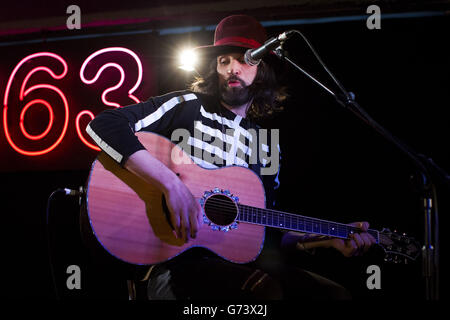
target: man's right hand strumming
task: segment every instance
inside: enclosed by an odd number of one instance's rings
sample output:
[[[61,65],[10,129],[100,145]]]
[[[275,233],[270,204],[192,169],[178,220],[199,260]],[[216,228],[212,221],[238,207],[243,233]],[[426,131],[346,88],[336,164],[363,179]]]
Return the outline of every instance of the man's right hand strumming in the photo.
[[[202,224],[202,219],[203,213],[201,207],[185,184],[179,179],[175,173],[168,168],[161,162],[145,150],[140,150],[131,155],[126,162],[124,166],[126,169],[140,177],[150,184],[154,185],[162,191],[165,197],[170,214],[170,219],[175,233],[177,237],[182,239],[186,242],[191,238],[196,238],[198,231]]]
[[[182,181],[177,178],[172,185],[165,190],[164,193],[167,205],[169,209],[171,222],[177,237],[182,239],[186,242],[191,238],[196,238],[198,231],[202,224],[202,215],[203,217],[202,209],[198,201],[194,197],[190,191]]]

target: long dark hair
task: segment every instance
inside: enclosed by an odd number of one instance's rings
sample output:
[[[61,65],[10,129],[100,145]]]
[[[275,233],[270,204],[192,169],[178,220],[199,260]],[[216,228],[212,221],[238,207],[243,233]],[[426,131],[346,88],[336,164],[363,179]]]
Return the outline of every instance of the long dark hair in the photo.
[[[281,86],[278,82],[274,71],[268,63],[262,61],[258,66],[256,77],[253,82],[249,87],[250,95],[253,99],[252,104],[247,111],[247,117],[255,120],[270,117],[276,112],[283,110],[282,102],[287,98],[286,87]],[[199,76],[191,83],[190,88],[193,92],[203,93],[212,96],[219,96],[219,83],[217,71],[217,59],[213,58],[210,62],[206,70],[201,73],[205,76]]]

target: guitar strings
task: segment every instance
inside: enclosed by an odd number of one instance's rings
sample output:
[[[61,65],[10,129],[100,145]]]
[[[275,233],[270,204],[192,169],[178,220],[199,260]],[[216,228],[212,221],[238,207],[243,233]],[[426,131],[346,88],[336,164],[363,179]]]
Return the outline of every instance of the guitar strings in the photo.
[[[240,204],[238,206],[245,210],[258,210],[255,212],[236,211],[236,207],[234,204],[230,204],[230,201],[219,199],[208,199],[208,208],[220,209],[229,216],[238,215],[242,217],[247,214],[248,215],[253,215],[257,214],[261,220],[263,218],[260,214],[264,214],[268,215],[267,220],[272,213],[278,213],[274,210],[270,210],[273,212],[264,212],[265,209],[247,206]],[[324,223],[333,225],[339,230],[336,231],[343,231],[348,233],[348,229],[354,230],[358,230],[357,228],[352,226],[333,222],[326,222],[319,219],[311,218],[306,217],[282,212],[282,214],[289,218],[297,220],[298,225],[298,220],[302,220],[306,224],[310,223],[312,228],[315,225],[320,225]],[[284,218],[278,217],[280,222]],[[263,212],[260,212],[261,209]],[[222,205],[219,203],[223,203]]]
[[[238,209],[251,210],[257,212],[242,212],[245,214],[267,214],[269,215],[275,213],[279,213],[291,218],[300,219],[307,221],[318,223],[324,223],[333,224],[344,227],[358,229],[352,226],[335,222],[331,222],[322,220],[321,219],[311,218],[299,215],[288,213],[283,212],[270,209],[260,208],[248,206],[242,204],[238,204]],[[218,199],[209,199],[207,202],[209,207],[210,206],[223,209],[228,212],[236,212],[236,207],[234,204],[230,204],[230,201]],[[225,203],[222,205],[219,203]]]
[[[260,219],[263,219],[262,214],[266,214],[269,216],[274,213],[282,214],[291,219],[291,225],[292,223],[292,219],[297,220],[297,225],[301,223],[302,219],[305,226],[301,231],[308,231],[309,227],[313,230],[315,226],[318,227],[326,223],[329,231],[330,224],[335,227],[336,233],[343,233],[347,234],[353,232],[357,232],[361,230],[353,226],[341,223],[328,221],[320,219],[307,217],[275,210],[248,206],[241,204],[237,204],[238,208],[240,209],[256,211],[257,212],[247,212],[239,210],[237,213],[235,203],[229,203],[232,201],[215,198],[206,201],[209,202],[208,206],[220,209],[230,215],[235,215],[240,216],[241,220],[246,217],[243,215],[258,215]],[[379,239],[379,231],[370,229],[367,232],[373,235],[377,239]],[[244,219],[252,223],[252,219]],[[265,223],[265,224],[274,226],[274,224]],[[278,217],[280,222],[283,217]],[[279,227],[283,225],[276,225]]]
[[[287,222],[281,218],[277,220],[275,217],[270,218],[270,214],[266,217],[262,217],[260,213],[258,213],[259,217],[254,217],[254,212],[252,217],[252,213],[239,212],[237,215],[235,210],[231,211],[225,209],[227,216],[236,217],[238,221],[252,223],[256,223],[256,224],[301,232],[311,233],[339,238],[348,239],[349,234],[355,232],[359,232],[359,230],[352,226],[340,224],[328,223],[324,229],[323,223],[316,223],[312,220],[307,218],[302,220],[301,217],[298,219],[292,219]],[[380,243],[378,231],[368,230],[368,232],[376,239],[376,243]],[[215,206],[215,208],[219,209],[221,213],[225,210],[222,206]],[[279,222],[284,221],[284,224]]]
[[[229,213],[243,217],[246,214],[250,216],[256,214],[260,216],[259,218],[262,219],[261,214],[266,214],[269,216],[274,213],[280,213],[293,218],[303,219],[305,224],[305,228],[302,229],[282,227],[282,228],[310,233],[322,234],[328,236],[336,237],[345,239],[348,238],[348,230],[360,230],[355,227],[341,223],[327,222],[325,223],[337,225],[338,231],[343,233],[346,235],[323,233],[313,230],[313,225],[310,226],[311,230],[306,229],[306,222],[312,222],[317,218],[311,218],[293,214],[270,209],[260,208],[239,204],[233,203],[229,200],[225,200],[218,198],[212,198],[207,200],[209,202],[207,206]],[[376,240],[376,243],[381,244],[380,233],[376,230],[369,229],[368,232],[374,236]],[[411,256],[398,251],[396,254],[403,256],[407,258],[411,258]],[[243,210],[252,210],[252,212],[247,212],[240,211]],[[250,220],[252,219],[246,219],[250,222],[255,222]],[[267,223],[264,225],[274,226]],[[236,204],[238,208],[236,212]],[[253,212],[255,209],[257,213]]]
[[[360,230],[357,228],[350,225],[340,223],[325,221],[320,219],[312,218],[270,209],[249,206],[233,202],[230,200],[226,200],[215,197],[207,200],[207,204],[209,208],[219,209],[222,214],[224,212],[231,216],[236,216],[241,218],[241,221],[256,222],[250,217],[256,215],[257,215],[260,220],[265,219],[269,220],[271,214],[278,213],[282,214],[286,217],[297,219],[297,226],[302,222],[298,222],[302,219],[305,226],[303,229],[297,228],[285,228],[288,229],[295,230],[304,232],[321,233],[313,230],[314,223],[317,225],[323,223],[331,224],[337,226],[337,232],[347,234],[349,230]],[[370,229],[367,232],[373,235],[376,239],[377,243],[381,242],[379,231]],[[270,226],[275,226],[274,224],[266,223],[267,224],[261,223]],[[310,228],[312,230],[308,230],[308,223],[311,223]],[[342,237],[339,235],[331,235],[331,236]],[[262,215],[264,214],[268,216],[264,218]],[[278,221],[283,220],[280,216]],[[275,220],[273,216],[271,221]],[[243,218],[247,215],[247,219]],[[329,232],[325,235],[330,235]]]
[[[296,221],[296,224],[291,221],[291,223],[280,224],[277,222],[282,221],[282,219],[278,220],[274,219],[273,220],[266,216],[267,221],[272,221],[272,223],[268,222],[262,222],[263,217],[259,217],[261,220],[261,222],[253,221],[257,219],[248,218],[246,219],[242,213],[237,216],[238,220],[239,221],[253,223],[257,223],[262,225],[276,227],[289,230],[311,233],[347,239],[349,233],[347,228],[344,226],[337,226],[335,230],[336,234],[333,234],[329,231],[325,233],[320,231],[324,228],[319,228],[318,225],[308,221]],[[219,209],[223,209],[223,207],[219,206],[214,206]],[[234,211],[232,215],[235,216],[236,211]],[[294,227],[295,224],[299,227]]]
[[[319,223],[323,223],[334,224],[340,226],[357,230],[358,228],[345,224],[341,223],[322,220],[323,219],[312,218],[295,214],[287,213],[271,209],[261,208],[254,207],[241,204],[238,204],[238,209],[257,211],[256,214],[266,214],[271,215],[269,214],[277,213],[282,214],[291,218],[300,219],[304,219],[302,220],[309,221]],[[228,211],[229,212],[235,212],[236,208],[235,204],[230,204],[231,201],[219,199],[208,199],[206,203],[208,203],[208,206],[213,206],[216,208],[220,208]],[[252,213],[247,212],[247,214],[255,214],[255,212],[250,212]],[[219,204],[224,202],[224,205]]]

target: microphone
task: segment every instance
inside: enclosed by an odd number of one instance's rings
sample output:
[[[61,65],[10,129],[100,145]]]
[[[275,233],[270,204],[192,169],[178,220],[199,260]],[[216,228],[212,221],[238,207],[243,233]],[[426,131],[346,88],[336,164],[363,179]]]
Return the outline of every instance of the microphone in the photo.
[[[254,49],[249,49],[245,52],[244,57],[246,64],[253,66],[259,64],[263,56],[277,47],[291,36],[295,31],[291,29],[291,31],[284,32],[279,35],[268,40],[263,45],[258,48]]]

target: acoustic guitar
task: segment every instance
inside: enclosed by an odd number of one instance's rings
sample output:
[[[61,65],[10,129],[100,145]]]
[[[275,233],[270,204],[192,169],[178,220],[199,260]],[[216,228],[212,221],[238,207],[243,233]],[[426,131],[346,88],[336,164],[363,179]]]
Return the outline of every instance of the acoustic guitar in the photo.
[[[88,216],[93,233],[101,245],[111,254],[117,258],[132,264],[154,264],[166,261],[193,247],[204,247],[225,259],[237,263],[246,263],[256,259],[263,247],[266,226],[287,230],[345,239],[352,233],[359,232],[357,228],[349,225],[265,208],[265,192],[260,178],[248,168],[237,166],[232,166],[215,169],[206,169],[199,166],[179,147],[166,138],[153,133],[137,132],[137,137],[150,153],[178,175],[202,206],[204,211],[203,224],[195,238],[186,243],[181,239],[176,238],[168,218],[168,212],[162,192],[122,167],[105,153],[101,151],[92,166],[87,184],[86,204]],[[387,260],[400,261],[416,260],[420,252],[419,244],[412,238],[392,232],[387,228],[380,231],[370,229],[368,231],[385,251]]]

